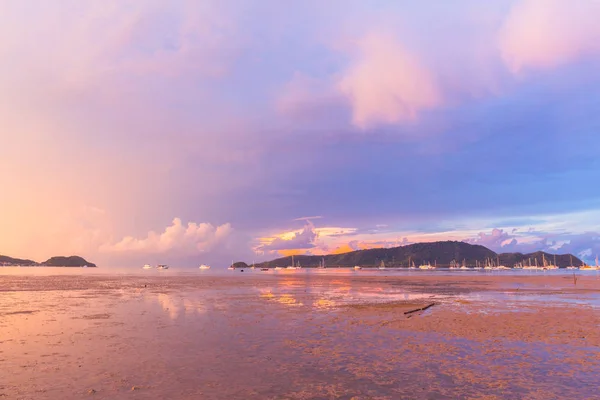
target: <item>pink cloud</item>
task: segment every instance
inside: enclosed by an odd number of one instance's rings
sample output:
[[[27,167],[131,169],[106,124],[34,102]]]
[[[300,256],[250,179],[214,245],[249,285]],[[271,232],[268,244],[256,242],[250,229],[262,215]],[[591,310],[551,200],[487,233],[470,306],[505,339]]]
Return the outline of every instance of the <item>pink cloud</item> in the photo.
[[[505,63],[514,74],[526,69],[552,68],[586,55],[600,52],[600,25],[597,21],[600,14],[600,2],[593,0],[566,1],[560,0],[521,0],[511,10],[500,32],[500,50]]]
[[[347,96],[352,108],[352,120],[353,124],[363,129],[377,124],[393,124],[412,121],[416,120],[420,111],[438,106],[442,103],[442,96],[431,73],[421,64],[418,58],[404,47],[392,36],[376,34],[371,34],[364,37],[356,43],[358,53],[349,69],[345,71],[339,83],[339,88],[342,93]]]

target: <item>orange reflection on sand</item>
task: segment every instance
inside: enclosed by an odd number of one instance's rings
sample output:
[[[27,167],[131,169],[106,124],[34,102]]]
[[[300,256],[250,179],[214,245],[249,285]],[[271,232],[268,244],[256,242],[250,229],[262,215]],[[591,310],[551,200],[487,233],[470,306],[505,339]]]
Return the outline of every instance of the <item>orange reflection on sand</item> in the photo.
[[[283,294],[275,300],[282,304],[290,306],[302,306],[303,304],[295,299],[291,294]]]

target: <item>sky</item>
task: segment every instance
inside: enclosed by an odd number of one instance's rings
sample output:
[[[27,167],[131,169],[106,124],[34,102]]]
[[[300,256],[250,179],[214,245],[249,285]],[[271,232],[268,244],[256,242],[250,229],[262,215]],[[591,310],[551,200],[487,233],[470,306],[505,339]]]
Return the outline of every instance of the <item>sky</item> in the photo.
[[[99,265],[124,266],[163,263],[180,266],[227,265],[233,260],[260,261],[291,254],[329,254],[374,247],[389,247],[424,241],[457,240],[480,244],[499,252],[542,250],[575,254],[591,262],[600,251],[600,29],[600,0],[458,0],[453,2],[384,0],[279,1],[221,0],[117,0],[3,0],[0,9],[0,254],[42,261],[50,256],[78,254]]]

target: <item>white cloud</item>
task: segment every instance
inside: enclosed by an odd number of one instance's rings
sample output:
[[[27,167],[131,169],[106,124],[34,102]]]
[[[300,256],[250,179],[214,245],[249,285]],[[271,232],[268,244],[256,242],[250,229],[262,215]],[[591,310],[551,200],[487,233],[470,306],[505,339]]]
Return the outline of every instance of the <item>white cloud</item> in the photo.
[[[165,228],[164,232],[158,234],[154,231],[150,231],[146,238],[136,238],[129,236],[114,244],[109,244],[101,246],[100,250],[103,252],[116,253],[126,253],[161,254],[175,252],[179,255],[187,255],[205,252],[212,250],[217,244],[221,243],[229,237],[233,230],[229,223],[218,226],[215,226],[209,223],[197,223],[191,222],[184,226],[180,218],[174,218],[171,225]]]

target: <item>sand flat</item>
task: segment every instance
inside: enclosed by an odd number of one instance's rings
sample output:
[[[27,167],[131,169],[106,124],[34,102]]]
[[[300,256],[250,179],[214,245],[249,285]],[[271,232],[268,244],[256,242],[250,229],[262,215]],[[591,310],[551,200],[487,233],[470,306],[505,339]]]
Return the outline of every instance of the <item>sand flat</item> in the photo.
[[[600,382],[600,281],[596,275],[582,276],[575,285],[569,275],[530,276],[492,275],[439,276],[431,275],[396,276],[293,273],[289,274],[120,276],[61,275],[57,276],[0,276],[0,398],[17,399],[95,398],[116,399],[211,398],[276,399],[384,399],[557,398],[592,399]],[[422,312],[404,313],[431,303],[436,305]]]

